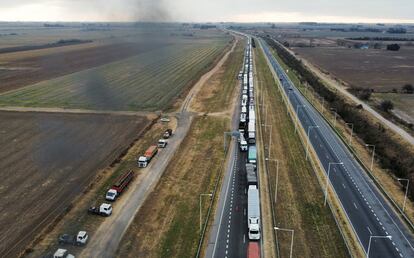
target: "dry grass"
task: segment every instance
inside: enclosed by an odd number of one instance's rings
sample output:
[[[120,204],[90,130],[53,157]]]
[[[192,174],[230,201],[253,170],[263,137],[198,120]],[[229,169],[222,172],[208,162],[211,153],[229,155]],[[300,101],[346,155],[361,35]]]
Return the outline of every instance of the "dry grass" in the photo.
[[[192,109],[199,112],[219,112],[224,110],[228,110],[233,103],[234,99],[234,90],[239,83],[237,77],[238,73],[242,66],[243,60],[243,55],[245,42],[244,39],[237,38],[238,41],[234,50],[230,54],[228,58],[219,71],[212,76],[203,87],[192,103]]]
[[[295,229],[295,245],[294,256],[299,257],[348,257],[347,250],[330,210],[323,206],[323,193],[311,165],[304,158],[305,154],[299,138],[294,132],[294,127],[287,115],[286,110],[271,74],[262,54],[260,52],[256,60],[258,77],[263,81],[258,88],[264,91],[265,101],[270,111],[265,124],[272,124],[272,136],[271,159],[279,159],[279,178],[277,202],[275,205],[277,226]],[[279,249],[282,257],[288,257],[290,249],[290,234],[280,232],[278,236]],[[270,162],[268,166],[270,183],[274,186],[276,177],[276,162]],[[265,143],[269,140],[269,127],[266,132],[262,130]]]
[[[191,257],[195,252],[197,247],[199,234],[199,194],[209,192],[213,189],[213,184],[220,171],[223,162],[222,137],[222,132],[228,128],[228,119],[202,116],[195,119],[189,133],[181,145],[172,163],[169,164],[163,176],[138,213],[126,234],[118,251],[118,257]],[[208,207],[206,200],[203,206],[204,215]]]

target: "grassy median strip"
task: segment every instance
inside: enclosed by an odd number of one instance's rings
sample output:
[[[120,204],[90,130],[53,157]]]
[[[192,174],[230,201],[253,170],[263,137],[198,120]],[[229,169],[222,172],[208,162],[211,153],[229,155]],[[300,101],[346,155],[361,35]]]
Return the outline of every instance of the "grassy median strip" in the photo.
[[[299,137],[295,132],[294,126],[287,114],[286,109],[272,75],[261,51],[256,51],[256,64],[257,76],[260,82],[258,86],[260,102],[263,95],[267,109],[267,116],[264,108],[260,110],[263,124],[272,125],[272,131],[269,126],[262,130],[263,134],[264,145],[268,148],[269,134],[273,134],[270,153],[270,159],[277,159],[279,163],[279,173],[278,178],[277,201],[274,205],[275,210],[276,226],[283,228],[295,229],[294,242],[294,257],[348,257],[348,251],[332,214],[328,207],[323,206],[323,193],[311,165],[305,158],[305,153]],[[281,257],[288,257],[290,250],[290,234],[285,232],[278,232],[277,236],[279,253]],[[277,169],[274,161],[268,163],[269,178],[273,191],[275,188]],[[276,193],[272,192],[273,198]]]
[[[199,194],[212,191],[215,180],[219,173],[224,160],[223,145],[223,133],[228,127],[230,121],[226,118],[200,116],[195,118],[189,133],[182,143],[170,164],[154,190],[149,196],[139,211],[124,237],[117,254],[118,257],[191,257],[195,254],[199,238]],[[209,201],[207,196],[203,202],[203,215],[206,215]]]

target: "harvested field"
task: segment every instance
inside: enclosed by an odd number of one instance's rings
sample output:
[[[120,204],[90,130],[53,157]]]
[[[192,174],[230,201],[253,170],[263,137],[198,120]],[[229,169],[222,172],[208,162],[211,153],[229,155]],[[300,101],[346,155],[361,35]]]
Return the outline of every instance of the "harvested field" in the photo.
[[[213,184],[217,177],[223,163],[224,155],[222,147],[223,142],[222,132],[228,129],[229,120],[225,118],[199,116],[195,118],[189,133],[182,143],[172,162],[168,166],[162,177],[137,214],[124,237],[118,250],[117,257],[190,257],[195,254],[199,238],[199,194],[210,192],[213,188]],[[203,214],[207,213],[208,202],[206,198],[203,204]]]
[[[154,49],[162,47],[169,43],[159,40],[153,42],[145,41],[130,43],[118,43],[102,45],[91,43],[80,45],[21,52],[9,54],[0,54],[0,81],[2,81],[0,88],[0,93],[30,85],[41,81],[50,79],[98,66],[123,59]]]
[[[16,257],[34,237],[41,230],[69,207],[72,200],[79,195],[96,175],[99,170],[111,164],[142,131],[148,125],[148,121],[145,117],[131,116],[125,116],[80,114],[0,112],[0,132],[2,136],[0,140],[0,174],[2,179],[0,183],[0,230],[1,234],[0,257]]]
[[[296,133],[292,122],[286,113],[286,109],[271,73],[265,60],[262,52],[257,51],[255,55],[257,76],[261,81],[256,88],[259,90],[258,99],[263,97],[268,109],[266,120],[262,122],[264,115],[263,108],[256,111],[261,113],[259,122],[272,125],[271,132],[267,129],[262,129],[264,145],[268,146],[270,132],[272,139],[270,154],[272,159],[279,159],[279,169],[277,195],[277,202],[273,202],[277,227],[295,229],[293,257],[349,257],[346,247],[331,211],[323,203],[323,192],[311,165],[305,158],[305,153],[299,137]],[[277,235],[280,257],[289,257],[291,233],[278,231]],[[271,196],[274,198],[277,169],[277,162],[267,162]]]
[[[218,33],[207,39],[201,38],[184,41],[134,56],[123,60],[38,83],[13,92],[6,93],[0,96],[0,105],[7,106],[52,107],[77,108],[107,110],[158,110],[168,108],[172,101],[178,97],[186,88],[197,80],[209,67],[220,54],[231,39]]]
[[[404,84],[414,82],[414,47],[403,47],[399,52],[371,49],[366,49],[330,48],[314,47],[316,48],[293,48],[293,51],[297,53],[302,57],[306,59],[323,70],[328,72],[335,77],[346,82],[351,86],[355,87],[370,88],[380,92],[389,92],[394,88],[399,90]]]

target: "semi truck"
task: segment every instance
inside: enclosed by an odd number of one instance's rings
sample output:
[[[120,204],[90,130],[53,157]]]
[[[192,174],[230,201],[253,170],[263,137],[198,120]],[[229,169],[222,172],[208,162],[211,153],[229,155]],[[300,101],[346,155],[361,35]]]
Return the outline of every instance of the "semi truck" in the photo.
[[[247,213],[248,217],[247,222],[248,220],[248,235],[250,240],[259,240],[260,238],[260,205],[259,194],[258,190],[256,186],[249,186],[248,193],[248,211]]]
[[[158,152],[158,148],[156,145],[152,145],[145,151],[144,155],[139,157],[138,160],[138,167],[143,168],[147,167],[149,163],[152,159],[157,153]]]
[[[255,120],[251,120],[249,117],[248,130],[248,141],[250,144],[254,144],[256,142],[255,139]]]
[[[245,139],[243,134],[240,134],[240,151],[247,151],[248,149],[247,141]]]
[[[255,164],[256,164],[257,156],[257,150],[255,145],[250,145],[248,148],[248,163]]]
[[[116,181],[112,186],[107,192],[105,198],[106,200],[111,201],[115,201],[118,196],[125,190],[134,177],[134,173],[132,170],[128,170],[130,171],[125,172],[118,177]]]
[[[254,164],[248,163],[246,165],[246,175],[247,185],[248,187],[252,185],[254,186],[258,186],[258,184],[257,175],[255,169],[256,171],[256,166]]]
[[[157,145],[158,148],[165,148],[167,146],[168,142],[166,139],[159,139]]]
[[[112,205],[107,203],[102,203],[99,207],[95,206],[93,206],[89,207],[88,212],[91,214],[103,216],[110,216],[112,213]]]
[[[80,245],[84,245],[87,243],[88,239],[88,235],[86,231],[79,231],[77,235],[63,234],[58,237],[58,243],[61,244]]]

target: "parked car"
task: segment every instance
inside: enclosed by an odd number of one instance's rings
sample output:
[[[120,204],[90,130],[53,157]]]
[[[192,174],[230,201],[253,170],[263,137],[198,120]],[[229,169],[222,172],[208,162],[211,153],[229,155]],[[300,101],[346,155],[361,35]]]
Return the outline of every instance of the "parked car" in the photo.
[[[162,122],[170,122],[170,119],[167,117],[163,117],[159,120]]]
[[[88,210],[89,213],[91,214],[105,216],[110,216],[112,213],[112,205],[107,203],[104,203],[99,206],[100,207],[95,206],[91,206]]]

